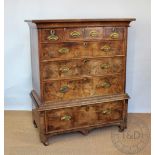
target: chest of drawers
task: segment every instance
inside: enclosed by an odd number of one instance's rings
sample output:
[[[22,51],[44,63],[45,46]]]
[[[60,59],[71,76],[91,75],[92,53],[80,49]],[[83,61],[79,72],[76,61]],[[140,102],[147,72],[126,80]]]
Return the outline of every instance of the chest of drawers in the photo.
[[[33,122],[36,127],[38,127],[41,141],[46,145],[48,145],[48,139],[51,135],[76,131],[86,134],[92,129],[105,126],[116,125],[123,131],[127,126],[127,114],[128,96],[125,91],[126,77],[126,62],[127,40],[127,30],[130,22],[136,19],[85,19],[77,20],[27,20],[30,28],[31,53],[32,71],[32,77],[33,89],[31,93],[32,101],[32,110]]]

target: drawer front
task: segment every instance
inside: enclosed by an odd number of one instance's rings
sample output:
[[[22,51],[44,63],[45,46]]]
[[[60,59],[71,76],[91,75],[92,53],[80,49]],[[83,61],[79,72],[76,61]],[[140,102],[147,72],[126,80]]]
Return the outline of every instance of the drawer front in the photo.
[[[105,27],[104,30],[104,39],[113,40],[120,40],[124,39],[124,28],[122,27]]]
[[[64,31],[63,29],[43,29],[41,32],[41,41],[44,42],[51,42],[49,43],[56,42],[63,41]]]
[[[48,82],[43,84],[43,90],[44,100],[47,101],[54,101],[69,100],[82,97],[82,81],[80,80],[55,80],[57,81]]]
[[[49,111],[46,112],[47,124],[47,131],[49,132],[68,129],[71,129],[79,127],[83,127],[91,125],[100,124],[115,121],[121,120],[122,119],[123,109],[123,101],[116,101],[114,102],[110,102],[102,103],[91,105],[86,105],[78,107],[65,108],[61,109],[57,109]]]
[[[99,39],[99,40],[103,39],[103,34],[104,36],[103,31],[103,27],[95,27],[91,28],[85,28],[85,39],[88,40],[92,40]]]
[[[98,77],[89,78],[85,78],[78,80],[58,80],[50,82],[45,82],[43,86],[44,98],[45,102],[52,101],[52,102],[57,101],[69,100],[81,98],[96,96],[110,95],[122,93],[124,92],[124,82],[121,76],[114,76],[110,75],[112,76]]]
[[[112,56],[117,55],[121,55],[125,54],[123,52],[124,46],[123,41],[116,41],[110,40],[112,41],[105,41],[92,43],[93,55],[94,56]]]
[[[120,73],[124,71],[124,57],[117,57],[113,58],[108,58],[96,59],[98,58],[90,59],[84,59],[82,65],[83,63],[82,68],[82,74],[85,75],[103,75],[115,73]]]
[[[43,63],[43,77],[44,79],[57,78],[71,77],[76,76],[74,77],[79,76],[82,74],[81,67],[81,61],[75,60],[77,61],[73,61],[67,60],[69,61],[59,61],[53,62]]]
[[[65,31],[65,40],[67,41],[71,41],[72,40],[73,41],[84,40],[84,29],[82,28],[66,28]]]
[[[43,63],[43,78],[46,79],[56,78],[73,77],[89,75],[103,75],[115,73],[120,73],[124,71],[124,67],[123,66],[124,62],[124,58],[116,57],[118,58],[113,58],[91,59],[73,60],[68,60],[49,62]]]
[[[43,44],[41,45],[42,55],[42,60],[48,60],[54,58],[61,58],[59,59],[68,58],[66,59],[73,58],[79,58],[83,56],[92,56],[92,47],[91,43],[86,42],[80,43],[72,42],[68,42],[68,43],[52,44]]]
[[[122,77],[120,76],[106,76],[104,77],[98,77],[94,78],[94,96],[99,96],[116,94],[123,93],[124,91],[124,81]]]

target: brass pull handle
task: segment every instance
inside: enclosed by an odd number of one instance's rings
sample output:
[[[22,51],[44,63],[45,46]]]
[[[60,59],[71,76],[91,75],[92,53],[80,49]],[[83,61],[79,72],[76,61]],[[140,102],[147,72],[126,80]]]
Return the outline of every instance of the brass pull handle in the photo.
[[[61,117],[61,120],[67,121],[71,120],[72,117],[69,115],[65,115]]]
[[[108,64],[102,64],[100,65],[101,69],[107,69],[111,66]]]
[[[69,91],[69,87],[65,85],[66,86],[62,86],[59,91],[61,92],[59,93],[65,93]]]
[[[116,27],[112,28],[112,33],[110,35],[111,38],[114,39],[118,39],[119,37],[119,33],[118,33],[116,28],[114,28]]]
[[[105,115],[111,114],[111,109],[106,109],[102,111],[102,114]]]
[[[91,36],[89,37],[97,37],[98,35],[97,31],[93,31],[95,30],[91,31],[90,31],[89,35]]]
[[[114,32],[110,34],[110,37],[113,39],[118,39],[119,37],[119,33],[115,32]]]
[[[104,88],[110,88],[111,86],[110,82],[104,82],[101,86]]]
[[[67,48],[62,48],[57,51],[61,54],[65,54],[69,52],[69,49]]]
[[[54,40],[55,41],[59,39],[59,38],[56,34],[55,36],[55,31],[53,30],[50,31],[50,36],[48,36],[48,40]]]
[[[104,88],[110,88],[111,86],[110,82],[104,82],[101,84],[97,85],[97,88],[101,88],[99,87]]]
[[[111,47],[109,45],[105,45],[100,48],[100,49],[105,52],[106,52],[110,51]]]
[[[69,71],[69,68],[66,66],[64,66],[59,69],[62,73],[65,73]]]
[[[76,38],[80,37],[80,32],[76,31],[74,31],[70,33],[70,36],[74,38]]]

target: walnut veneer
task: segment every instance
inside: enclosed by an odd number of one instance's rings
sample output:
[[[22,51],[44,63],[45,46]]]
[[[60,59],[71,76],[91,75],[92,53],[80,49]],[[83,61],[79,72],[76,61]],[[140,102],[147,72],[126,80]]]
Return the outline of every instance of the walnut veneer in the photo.
[[[128,96],[125,91],[126,77],[126,63],[127,41],[127,31],[130,22],[136,20],[132,18],[130,19],[126,19],[85,19],[77,20],[79,19],[71,20],[27,20],[30,28],[31,51],[32,73],[32,77],[33,89],[31,93],[33,104],[32,108],[33,120],[34,125],[38,127],[41,141],[46,145],[48,145],[48,138],[53,135],[68,132],[79,131],[84,134],[87,134],[91,129],[110,125],[117,125],[122,132],[127,126],[127,114]]]

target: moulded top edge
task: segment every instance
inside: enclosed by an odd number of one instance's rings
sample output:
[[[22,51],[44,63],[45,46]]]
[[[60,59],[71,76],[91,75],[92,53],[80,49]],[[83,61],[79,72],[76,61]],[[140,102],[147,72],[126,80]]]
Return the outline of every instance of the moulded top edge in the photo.
[[[137,19],[135,18],[107,18],[103,19],[45,19],[47,20],[43,19],[45,20],[40,19],[34,20],[25,20],[25,22],[38,23],[38,24],[41,23],[58,23],[73,22],[129,22],[134,21]]]

